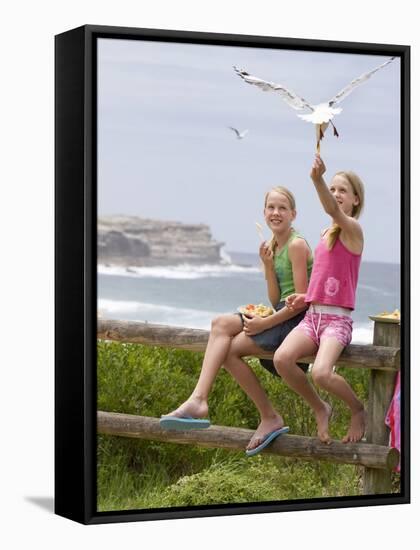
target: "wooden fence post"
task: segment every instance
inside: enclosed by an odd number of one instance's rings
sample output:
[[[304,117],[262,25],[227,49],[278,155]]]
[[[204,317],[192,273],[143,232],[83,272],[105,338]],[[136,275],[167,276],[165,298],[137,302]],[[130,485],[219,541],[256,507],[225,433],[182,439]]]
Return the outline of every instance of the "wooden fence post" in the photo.
[[[385,417],[392,398],[394,388],[396,373],[387,371],[372,369],[370,376],[369,392],[368,415],[368,427],[366,436],[367,442],[387,446],[389,443],[389,430],[385,424]],[[365,468],[363,489],[365,494],[387,494],[391,493],[391,471],[380,470],[371,468]],[[384,322],[375,320],[373,341],[373,345],[382,346],[400,347],[400,325],[399,321],[393,322]]]

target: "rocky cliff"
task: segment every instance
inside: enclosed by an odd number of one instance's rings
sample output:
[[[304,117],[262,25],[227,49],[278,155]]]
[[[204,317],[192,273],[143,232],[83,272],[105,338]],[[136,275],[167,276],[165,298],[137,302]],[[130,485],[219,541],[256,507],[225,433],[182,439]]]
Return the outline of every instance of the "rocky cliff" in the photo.
[[[222,262],[220,250],[224,243],[213,240],[209,226],[202,224],[185,224],[178,222],[152,220],[129,216],[98,217],[98,263],[127,266],[144,266],[175,265],[183,263],[193,263],[197,264]]]

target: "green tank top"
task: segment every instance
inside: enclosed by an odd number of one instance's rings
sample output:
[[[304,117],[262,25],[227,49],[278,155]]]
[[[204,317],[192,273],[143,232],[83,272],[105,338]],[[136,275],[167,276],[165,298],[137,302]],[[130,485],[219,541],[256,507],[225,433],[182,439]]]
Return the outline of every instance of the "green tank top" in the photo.
[[[294,293],[295,291],[292,266],[291,262],[289,258],[288,248],[290,244],[295,238],[304,238],[297,233],[293,228],[292,232],[288,240],[281,250],[274,255],[274,267],[281,294],[280,301],[284,301],[286,297]],[[307,264],[307,268],[308,282],[310,277],[312,269],[313,261],[312,253],[310,253]]]

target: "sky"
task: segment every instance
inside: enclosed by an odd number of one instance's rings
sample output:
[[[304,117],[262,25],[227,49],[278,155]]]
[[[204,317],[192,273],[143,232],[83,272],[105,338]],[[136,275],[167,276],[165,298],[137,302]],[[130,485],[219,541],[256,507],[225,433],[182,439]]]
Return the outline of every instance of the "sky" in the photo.
[[[386,61],[390,57],[359,54],[349,54],[112,39],[100,39],[98,49],[98,215],[134,215],[144,218],[209,224],[214,239],[224,242],[226,251],[257,252],[260,243],[254,222],[264,224],[263,211],[265,193],[279,184],[289,188],[296,197],[297,216],[294,226],[315,249],[321,232],[331,223],[320,204],[309,175],[315,152],[315,126],[298,118],[297,114],[307,112],[294,110],[275,93],[263,91],[242,81],[233,70],[234,65],[262,79],[283,84],[313,104],[329,100],[350,81]],[[360,219],[365,235],[364,261],[400,263],[400,59],[396,59],[354,90],[339,106],[344,110],[333,119],[340,138],[334,137],[330,126],[321,145],[321,155],[327,167],[325,178],[328,184],[337,170],[353,170],[363,179],[366,195],[365,209]],[[250,130],[244,139],[238,140],[228,126]],[[264,226],[264,236],[269,239],[270,231]]]

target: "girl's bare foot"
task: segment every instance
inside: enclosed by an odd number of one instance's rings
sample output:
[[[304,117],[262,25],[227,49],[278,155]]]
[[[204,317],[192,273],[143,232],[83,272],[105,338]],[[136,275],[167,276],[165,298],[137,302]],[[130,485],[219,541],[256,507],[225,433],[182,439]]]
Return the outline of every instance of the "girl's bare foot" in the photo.
[[[208,414],[208,405],[206,400],[196,397],[191,396],[189,399],[182,404],[176,409],[164,416],[174,416],[179,418],[183,417],[202,418],[207,418]]]
[[[266,418],[262,419],[257,429],[253,435],[246,448],[247,450],[251,450],[259,446],[263,441],[266,435],[271,432],[279,429],[284,426],[284,421],[280,414],[276,414],[271,417]]]
[[[357,412],[352,414],[351,419],[350,425],[348,431],[346,435],[342,440],[343,443],[354,442],[360,441],[363,437],[365,432],[366,426],[367,414],[363,407],[362,409]]]
[[[331,440],[328,429],[329,427],[329,422],[332,412],[332,408],[327,402],[323,402],[324,405],[322,409],[315,413],[316,422],[317,422],[318,433],[318,437],[320,441],[326,444],[330,444]]]

